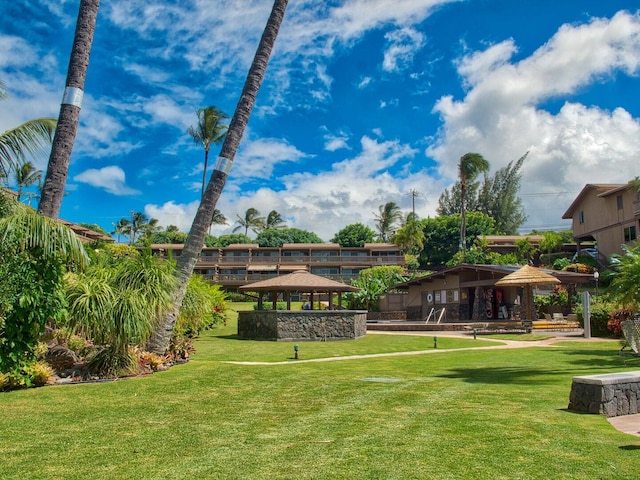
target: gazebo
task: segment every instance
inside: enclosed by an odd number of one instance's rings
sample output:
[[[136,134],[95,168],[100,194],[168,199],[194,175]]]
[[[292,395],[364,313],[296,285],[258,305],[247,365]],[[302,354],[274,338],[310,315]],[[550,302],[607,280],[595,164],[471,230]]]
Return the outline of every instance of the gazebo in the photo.
[[[239,312],[238,323],[238,337],[248,339],[283,340],[328,340],[360,338],[366,334],[366,311],[354,310],[343,310],[340,306],[342,293],[358,291],[358,288],[301,270],[297,270],[292,273],[241,286],[241,290],[259,293],[257,310]],[[292,292],[306,293],[310,295],[310,307],[314,305],[314,295],[326,293],[328,297],[328,310],[291,310],[290,296]],[[269,310],[263,309],[263,293],[272,293],[273,308]],[[276,310],[277,301],[281,292],[287,304],[287,310]],[[334,294],[338,294],[338,308],[334,308],[333,300]]]
[[[262,294],[266,292],[272,293],[273,309],[275,310],[278,297],[281,292],[287,304],[287,310],[291,310],[290,292],[308,293],[310,296],[310,306],[313,310],[314,298],[314,294],[319,293],[326,293],[328,297],[329,310],[333,308],[333,297],[334,293],[338,293],[338,305],[341,305],[341,294],[344,292],[350,292],[359,291],[358,288],[320,276],[312,274],[305,270],[297,270],[289,274],[282,275],[239,287],[240,290],[256,292],[259,293],[258,302],[258,309],[262,309],[263,303]]]

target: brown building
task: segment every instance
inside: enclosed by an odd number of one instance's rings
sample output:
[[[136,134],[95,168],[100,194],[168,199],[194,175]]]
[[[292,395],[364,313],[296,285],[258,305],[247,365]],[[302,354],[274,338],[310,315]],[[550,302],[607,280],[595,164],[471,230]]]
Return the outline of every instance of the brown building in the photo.
[[[261,247],[256,244],[235,244],[222,248],[203,247],[193,272],[201,275],[206,279],[230,289],[234,289],[240,286],[300,270],[305,270],[313,274],[346,283],[358,277],[359,271],[376,266],[405,265],[404,255],[395,244],[370,243],[361,248],[353,247],[341,247],[337,244],[286,244],[281,247]],[[151,250],[165,256],[169,255],[180,256],[183,246],[179,244],[153,244]]]
[[[582,190],[564,214],[562,219],[572,219],[572,229],[579,249],[582,242],[596,242],[600,261],[606,261],[612,254],[623,254],[622,245],[630,245],[636,242],[640,223],[640,192],[629,188],[629,184],[587,184]]]

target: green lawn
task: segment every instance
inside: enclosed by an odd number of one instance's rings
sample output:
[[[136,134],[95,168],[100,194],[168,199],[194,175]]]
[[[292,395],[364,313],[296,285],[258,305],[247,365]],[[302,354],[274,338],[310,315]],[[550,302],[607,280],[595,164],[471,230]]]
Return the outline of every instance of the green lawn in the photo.
[[[0,394],[0,479],[76,479],[97,478],[120,479],[467,479],[635,479],[640,471],[640,438],[618,432],[601,416],[566,412],[572,376],[638,369],[637,364],[624,366],[618,356],[619,345],[614,342],[581,343],[565,342],[556,347],[539,347],[533,340],[526,349],[442,351],[434,354],[379,357],[312,363],[294,362],[292,343],[240,341],[234,337],[235,321],[206,334],[197,343],[198,351],[189,363],[147,377],[106,383],[48,387]],[[433,337],[372,335],[356,341],[300,343],[301,359],[416,350],[433,350]],[[439,350],[496,344],[485,340],[440,338]],[[225,361],[286,362],[269,365],[232,364]]]

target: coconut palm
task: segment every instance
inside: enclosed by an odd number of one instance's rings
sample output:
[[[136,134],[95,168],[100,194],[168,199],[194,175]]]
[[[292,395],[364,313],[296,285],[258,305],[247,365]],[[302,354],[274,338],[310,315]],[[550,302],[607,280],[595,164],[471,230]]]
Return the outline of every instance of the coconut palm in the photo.
[[[44,184],[38,209],[39,213],[52,218],[58,217],[68,173],[69,163],[77,131],[84,86],[95,29],[100,0],[80,0],[79,12],[77,18],[73,44],[68,67],[66,84],[58,119],[58,126],[56,130]]]
[[[638,311],[640,308],[640,243],[634,246],[622,245],[625,255],[615,255],[617,261],[614,265],[615,273],[611,282],[609,292],[626,307]]]
[[[404,253],[416,255],[424,248],[425,235],[421,223],[416,214],[409,212],[401,228],[392,236],[391,241],[396,245],[402,249]]]
[[[56,125],[56,120],[52,118],[41,118],[29,121],[11,129],[0,133],[0,179],[8,180],[10,170],[16,170],[25,163],[26,156],[36,154],[41,151],[50,144]],[[0,81],[0,100],[7,97],[7,92],[5,86]]]
[[[234,233],[239,230],[244,229],[244,234],[248,236],[248,231],[251,227],[255,234],[264,229],[265,223],[265,218],[260,216],[260,212],[254,208],[248,208],[245,213],[243,217],[236,213],[237,219],[236,223],[238,224],[233,230]]]
[[[120,235],[128,237],[131,235],[131,222],[126,218],[121,218],[117,223],[113,224],[114,230],[109,234],[113,235],[117,235],[117,243],[120,243]]]
[[[378,230],[378,239],[383,242],[388,242],[397,225],[402,219],[402,213],[399,206],[394,202],[388,202],[385,204],[379,206],[379,214],[374,213],[375,223]]]
[[[130,245],[136,244],[135,243],[139,233],[143,234],[150,230],[150,224],[151,220],[155,220],[155,224],[158,220],[152,219],[150,220],[148,216],[141,212],[133,212],[132,215],[132,219],[130,225]]]
[[[463,252],[466,251],[466,227],[465,204],[465,194],[468,183],[472,181],[481,173],[489,171],[489,162],[477,153],[467,153],[461,157],[458,165],[461,196],[461,220],[460,243],[460,248]]]
[[[220,144],[224,139],[228,126],[221,121],[228,119],[228,115],[213,106],[197,109],[198,125],[188,127],[188,134],[191,136],[195,143],[204,147],[205,154],[201,196],[204,195],[207,173],[209,153],[212,145]]]
[[[273,210],[269,212],[265,221],[263,230],[276,229],[282,229],[287,228],[283,218],[277,211]]]
[[[162,319],[150,341],[149,350],[155,353],[163,353],[167,350],[171,336],[187,286],[188,281],[202,249],[205,236],[218,200],[225,184],[239,145],[245,130],[266,70],[268,62],[289,0],[274,0],[274,4],[251,65],[237,105],[220,152],[220,156],[209,181],[194,219],[185,244],[177,263],[179,286],[175,291],[174,302],[175,309]]]
[[[26,162],[14,171],[14,176],[17,187],[17,200],[20,201],[24,188],[39,182],[42,176],[42,171],[35,168],[31,162]]]
[[[211,227],[214,225],[226,225],[228,222],[227,218],[224,215],[219,209],[215,209],[213,212],[211,220],[209,226],[209,234],[211,234]]]

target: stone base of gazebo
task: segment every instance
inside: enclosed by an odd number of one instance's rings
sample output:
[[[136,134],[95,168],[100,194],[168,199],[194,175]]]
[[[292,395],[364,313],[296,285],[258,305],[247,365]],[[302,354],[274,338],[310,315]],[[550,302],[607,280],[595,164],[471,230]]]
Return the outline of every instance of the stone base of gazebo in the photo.
[[[360,338],[366,335],[366,322],[367,312],[356,310],[299,310],[295,311],[271,310],[259,310],[255,311],[240,311],[238,319],[238,336],[242,339],[285,341],[318,341],[343,340]]]

